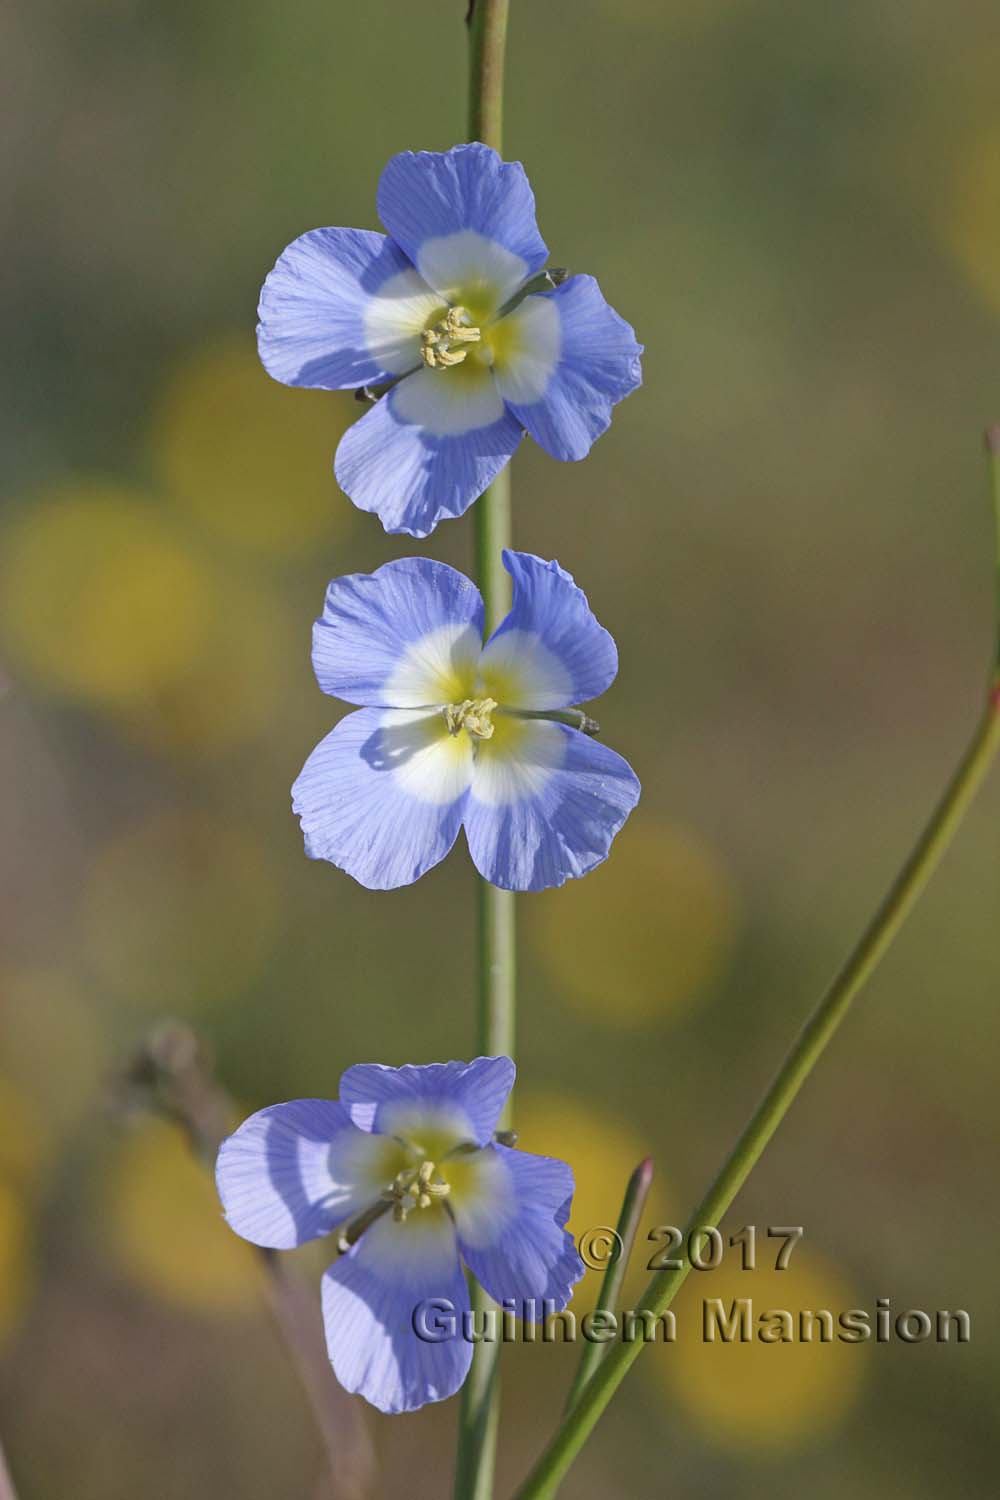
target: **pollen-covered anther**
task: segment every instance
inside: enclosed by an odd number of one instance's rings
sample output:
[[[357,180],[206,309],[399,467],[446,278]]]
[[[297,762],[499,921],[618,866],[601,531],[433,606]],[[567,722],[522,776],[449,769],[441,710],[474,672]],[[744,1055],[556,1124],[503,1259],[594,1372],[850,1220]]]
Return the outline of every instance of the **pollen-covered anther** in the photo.
[[[446,705],[443,711],[449,733],[456,737],[463,728],[474,738],[486,740],[492,737],[495,727],[492,721],[492,714],[498,708],[497,700],[488,697],[477,699],[466,699],[462,703]]]
[[[470,316],[463,306],[454,306],[449,309],[445,317],[436,324],[424,330],[421,336],[421,356],[424,363],[431,369],[445,368],[463,363],[468,353],[466,345],[479,342],[482,337],[481,330],[465,320]]]

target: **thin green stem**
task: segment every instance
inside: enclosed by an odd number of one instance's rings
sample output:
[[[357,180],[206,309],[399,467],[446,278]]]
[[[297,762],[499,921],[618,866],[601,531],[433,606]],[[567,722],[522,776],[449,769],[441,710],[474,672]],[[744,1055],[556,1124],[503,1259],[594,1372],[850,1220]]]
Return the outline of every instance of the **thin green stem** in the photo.
[[[996,651],[995,658],[998,674],[1000,674],[1000,422],[989,427],[985,434],[985,443],[989,464],[994,514],[997,519],[995,534],[994,566],[996,637]]]
[[[472,0],[468,19],[470,51],[468,122],[470,140],[479,141],[502,152],[503,100],[504,68],[509,9],[509,0]]]
[[[986,705],[968,747],[928,823],[859,942],[806,1023],[722,1167],[692,1216],[683,1239],[686,1252],[701,1229],[719,1224],[845,1016],[852,1001],[876,969],[941,860],[1000,748],[1000,647],[998,643]],[[580,1397],[514,1500],[550,1500],[643,1345],[639,1342],[616,1344],[594,1373]],[[657,1316],[669,1307],[691,1268],[687,1253],[678,1268],[656,1273],[647,1288],[639,1307]],[[1000,538],[1000,430],[991,430],[986,439],[991,461],[996,534]]]
[[[499,889],[480,879],[478,883],[479,918],[479,1002],[477,1024],[477,1045],[485,1056],[513,1056],[515,1044],[515,1002],[516,954],[514,901],[513,893]],[[509,1104],[498,1124],[508,1129],[511,1122]]]
[[[483,1055],[515,1055],[515,919],[513,894],[480,880],[478,895],[478,940],[479,958],[476,1048]],[[499,1342],[476,1344],[471,1370],[462,1391],[455,1479],[455,1500],[492,1500],[499,1412]],[[469,137],[502,151],[503,76],[509,0],[473,0],[469,16],[470,72],[468,123]],[[503,471],[474,506],[476,575],[485,605],[485,628],[489,634],[510,608],[510,581],[502,562],[502,551],[511,545],[510,469]],[[472,1313],[477,1316],[493,1305],[481,1288],[470,1278]],[[510,1126],[509,1105],[500,1123]]]
[[[627,1185],[616,1229],[617,1254],[609,1260],[595,1308],[595,1315],[605,1312],[614,1313],[618,1303],[635,1240],[641,1221],[653,1176],[653,1160],[647,1157],[634,1170]],[[577,1373],[567,1399],[566,1412],[572,1410],[609,1346],[597,1340],[585,1342]]]

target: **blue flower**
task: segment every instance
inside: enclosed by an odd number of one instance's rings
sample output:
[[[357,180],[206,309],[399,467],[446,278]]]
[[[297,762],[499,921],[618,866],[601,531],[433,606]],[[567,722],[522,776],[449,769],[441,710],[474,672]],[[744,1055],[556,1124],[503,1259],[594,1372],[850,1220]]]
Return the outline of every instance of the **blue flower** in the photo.
[[[608,306],[592,276],[572,276],[556,288],[538,276],[549,255],[536,227],[533,195],[521,164],[503,162],[494,150],[474,142],[443,153],[405,152],[391,159],[380,178],[376,208],[390,234],[328,227],[302,235],[285,250],[264,284],[259,307],[259,356],[272,376],[287,385],[339,389],[390,384],[392,388],[343,436],[334,465],[339,484],[359,508],[378,514],[386,530],[426,537],[442,517],[459,517],[505,466],[526,430],[558,460],[582,459],[610,423],[612,406],[640,385],[640,347],[631,328]]]
[[[335,1231],[339,1257],[323,1276],[322,1303],[330,1359],[340,1384],[387,1412],[411,1410],[454,1394],[466,1377],[471,1359],[471,1342],[462,1336],[433,1341],[418,1336],[419,1309],[439,1299],[461,1318],[470,1309],[463,1262],[492,1297],[533,1322],[565,1307],[584,1268],[565,1226],[575,1184],[567,1164],[495,1143],[492,1136],[514,1079],[514,1063],[507,1057],[481,1057],[471,1062],[394,1067],[357,1065],[343,1073],[338,1101],[307,1099],[271,1106],[252,1115],[220,1148],[215,1174],[229,1226],[255,1245],[286,1250]]]
[[[625,760],[566,720],[597,729],[567,707],[602,694],[617,674],[617,648],[566,571],[529,554],[504,551],[503,563],[513,579],[513,608],[484,646],[482,642],[484,608],[478,589],[464,576],[443,563],[422,558],[394,560],[371,573],[334,579],[313,634],[313,666],[323,691],[364,707],[344,717],[311,754],[293,788],[293,808],[300,816],[308,856],[330,861],[370,889],[389,889],[411,883],[444,858],[464,825],[472,860],[486,880],[510,890],[540,890],[583,875],[606,858],[613,839],[638,799],[640,784]]]

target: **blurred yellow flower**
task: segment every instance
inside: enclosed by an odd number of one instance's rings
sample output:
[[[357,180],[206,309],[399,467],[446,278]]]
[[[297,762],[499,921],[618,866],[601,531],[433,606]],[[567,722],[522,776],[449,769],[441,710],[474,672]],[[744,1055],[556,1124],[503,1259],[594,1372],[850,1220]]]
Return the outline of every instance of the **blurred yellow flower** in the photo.
[[[129,731],[154,751],[176,751],[186,755],[214,758],[266,732],[280,717],[281,695],[289,677],[289,663],[301,658],[308,648],[308,626],[301,617],[293,621],[259,580],[241,579],[219,569],[212,576],[213,610],[204,636],[186,671],[161,690],[152,709],[129,714]]]
[[[174,498],[227,541],[267,555],[294,555],[321,540],[342,535],[353,522],[353,508],[338,489],[333,474],[333,455],[341,435],[361,411],[351,393],[292,390],[271,380],[260,365],[252,335],[197,350],[178,365],[153,416],[152,443],[165,483]]]
[[[19,511],[4,533],[0,623],[15,662],[35,674],[48,688],[108,704],[151,703],[186,673],[204,638],[212,610],[211,580],[144,497],[111,483],[86,482],[56,490]]]
[[[1000,125],[993,125],[972,136],[953,176],[950,193],[945,196],[939,224],[948,245],[972,286],[995,314],[1000,314]]]
[[[164,1121],[150,1119],[122,1138],[101,1189],[100,1232],[102,1246],[133,1280],[149,1292],[169,1302],[198,1312],[236,1314],[252,1307],[259,1296],[261,1270],[253,1249],[233,1234],[223,1219],[211,1172],[196,1161],[178,1129]]]
[[[51,1121],[34,1100],[9,1078],[0,1076],[0,1178],[24,1188],[36,1180],[52,1145],[53,1138]]]
[[[650,1147],[629,1125],[614,1117],[603,1100],[589,1107],[584,1099],[554,1092],[541,1094],[519,1089],[515,1097],[515,1121],[519,1147],[537,1154],[558,1157],[568,1162],[574,1171],[575,1189],[568,1230],[576,1238],[599,1227],[615,1228],[627,1182],[637,1164],[652,1152]],[[625,1285],[626,1296],[633,1296],[649,1281],[645,1268],[652,1250],[644,1239],[649,1227],[661,1220],[670,1194],[667,1186],[657,1171]],[[601,1269],[589,1269],[575,1291],[572,1305],[578,1316],[594,1306],[603,1275]]]
[[[78,986],[69,974],[54,968],[14,968],[0,972],[0,1046],[11,1073],[20,1080],[55,1131],[75,1123],[86,1109],[97,1109],[109,1060],[100,1035],[96,1017],[79,992]]]
[[[0,1341],[5,1340],[12,1332],[31,1294],[34,1277],[29,1222],[22,1201],[9,1184],[0,1179]]]
[[[690,831],[669,826],[651,827],[640,822],[620,839],[610,859],[585,879],[536,897],[527,913],[529,938],[534,952],[564,999],[580,1011],[615,1026],[634,1026],[660,1016],[680,1014],[716,980],[728,959],[737,923],[737,904],[732,878],[716,853]]]
[[[271,951],[282,917],[280,890],[271,875],[269,854],[244,830],[212,818],[163,813],[133,826],[103,847],[92,866],[81,898],[80,921],[86,954],[97,977],[119,998],[139,1007],[188,1015],[238,992],[252,980]]]
[[[743,1271],[738,1250],[726,1249],[718,1270],[690,1273],[673,1306],[677,1319],[676,1344],[649,1349],[642,1357],[647,1374],[665,1385],[671,1406],[699,1424],[712,1446],[725,1446],[737,1451],[793,1448],[820,1439],[837,1427],[859,1394],[868,1358],[868,1345],[818,1341],[783,1343],[706,1341],[703,1337],[703,1305],[706,1299],[721,1299],[727,1316],[735,1299],[751,1297],[755,1316],[775,1308],[790,1311],[797,1329],[800,1311],[831,1310],[835,1328],[838,1314],[859,1305],[857,1296],[826,1260],[802,1242],[793,1248],[786,1270],[775,1270],[775,1257],[782,1243],[758,1234],[756,1271]]]
[[[108,711],[153,749],[213,754],[253,737],[271,724],[295,645],[291,622],[262,581],[238,577],[188,546],[148,498],[115,485],[88,482],[61,489],[19,512],[5,536],[0,624],[16,665],[36,676],[50,689],[89,701]]]

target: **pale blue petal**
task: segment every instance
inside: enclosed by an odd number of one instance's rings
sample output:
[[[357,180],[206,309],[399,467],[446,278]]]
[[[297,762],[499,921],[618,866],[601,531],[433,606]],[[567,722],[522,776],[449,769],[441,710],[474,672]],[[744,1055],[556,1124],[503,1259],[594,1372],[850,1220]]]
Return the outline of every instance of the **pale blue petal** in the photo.
[[[454,1394],[464,1382],[471,1362],[472,1344],[461,1336],[461,1322],[469,1307],[467,1284],[461,1270],[453,1224],[444,1212],[430,1210],[411,1214],[403,1224],[386,1215],[369,1228],[352,1251],[330,1266],[322,1281],[322,1304],[329,1356],[337,1379],[346,1390],[362,1396],[384,1413],[411,1411]],[[434,1342],[418,1337],[413,1320],[431,1299],[455,1311],[456,1335]]]
[[[569,878],[582,877],[606,858],[613,840],[640,796],[639,781],[625,760],[600,742],[565,726],[545,721],[530,721],[518,726],[518,738],[510,751],[490,740],[480,744],[464,821],[471,856],[479,872],[491,883],[510,890],[539,890],[563,884]]]
[[[322,691],[352,703],[403,708],[463,700],[468,694],[464,677],[474,675],[481,650],[484,606],[478,589],[462,574],[442,562],[417,557],[390,561],[371,574],[356,574],[334,579],[328,587],[323,614],[313,628],[313,666]],[[451,691],[451,678],[463,689]]]
[[[585,457],[593,443],[610,425],[613,406],[641,385],[640,346],[631,327],[605,301],[594,278],[578,274],[544,297],[560,314],[559,355],[547,377],[544,392],[530,403],[520,402],[517,378],[506,379],[498,370],[497,384],[506,402],[539,445],[559,460],[578,460]]]
[[[571,1236],[565,1230],[574,1189],[573,1173],[565,1162],[496,1145],[487,1149],[489,1159],[483,1163],[482,1186],[467,1203],[456,1197],[453,1207],[463,1259],[485,1290],[499,1303],[511,1298],[517,1305],[517,1315],[539,1322],[549,1311],[562,1309],[571,1298],[573,1285],[582,1278],[584,1267]]]
[[[572,576],[554,561],[547,562],[531,554],[504,550],[503,563],[513,581],[513,608],[495,631],[482,654],[481,669],[487,676],[491,671],[508,672],[517,689],[517,700],[505,705],[536,710],[561,708],[598,697],[613,681],[618,671],[618,654],[613,638],[597,621],[582,590],[575,583]]]
[[[420,373],[402,382],[345,432],[336,453],[335,472],[338,483],[358,508],[376,514],[388,533],[404,533],[420,538],[430,534],[440,520],[462,515],[506,465],[524,435],[520,423],[499,403],[488,423],[455,433],[439,433],[405,417],[405,388],[422,378]],[[458,371],[427,372],[427,378],[449,383]]]
[[[400,1107],[421,1106],[433,1112],[447,1110],[461,1113],[464,1121],[464,1138],[482,1146],[491,1139],[515,1078],[515,1065],[509,1057],[479,1057],[469,1062],[452,1062],[394,1068],[376,1064],[359,1064],[348,1069],[340,1080],[339,1097],[354,1124],[365,1131],[382,1131],[386,1124],[386,1114]]]
[[[389,238],[375,232],[327,227],[304,234],[287,247],[264,282],[259,305],[258,348],[263,365],[274,378],[288,385],[338,389],[385,381],[419,364],[419,333],[441,302],[420,280],[406,256]]]
[[[414,882],[447,855],[459,831],[471,770],[471,751],[465,743],[467,735],[450,737],[441,715],[365,707],[347,715],[311,754],[293,787],[293,809],[300,817],[308,857],[328,860],[370,889],[391,889]]]
[[[305,1099],[268,1107],[252,1115],[221,1146],[216,1163],[216,1180],[226,1219],[235,1232],[255,1244],[274,1249],[288,1249],[329,1232],[337,1224],[368,1206],[372,1199],[369,1171],[372,1164],[372,1141],[352,1123],[346,1110],[336,1101]]]
[[[448,248],[463,245],[458,236],[481,236],[485,278],[497,281],[498,301],[505,300],[525,279],[543,267],[549,254],[536,226],[534,196],[521,163],[503,161],[493,149],[479,143],[471,143],[443,152],[403,152],[390,160],[383,172],[376,197],[381,222],[429,282],[445,293],[452,291],[453,258]],[[501,248],[499,263],[490,251],[489,245]]]

